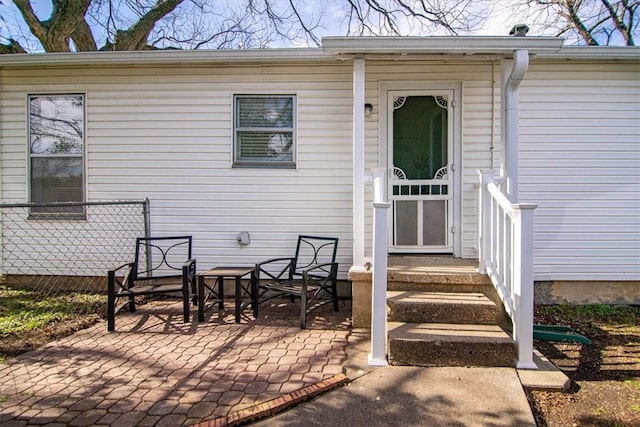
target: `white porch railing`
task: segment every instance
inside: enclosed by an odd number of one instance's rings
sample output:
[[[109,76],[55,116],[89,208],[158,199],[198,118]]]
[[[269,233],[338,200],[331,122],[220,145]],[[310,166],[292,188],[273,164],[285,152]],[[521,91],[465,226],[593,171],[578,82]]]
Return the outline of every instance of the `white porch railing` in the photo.
[[[372,297],[371,352],[369,356],[369,364],[378,366],[387,365],[386,350],[386,303],[387,281],[387,252],[388,210],[390,205],[386,200],[386,169],[374,169],[372,173],[373,183],[373,247],[372,252],[373,258]]]
[[[517,367],[525,369],[537,369],[533,359],[533,314],[534,300],[533,277],[533,210],[538,206],[534,204],[511,203],[498,186],[492,173],[479,172],[480,179],[479,194],[479,228],[478,237],[479,259],[479,271],[489,275],[513,323],[513,337],[516,343]]]

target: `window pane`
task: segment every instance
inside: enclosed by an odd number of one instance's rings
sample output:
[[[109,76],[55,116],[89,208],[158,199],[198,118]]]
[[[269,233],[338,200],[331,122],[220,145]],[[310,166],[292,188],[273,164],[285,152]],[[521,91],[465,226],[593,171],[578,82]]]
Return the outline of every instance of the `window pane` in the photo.
[[[237,97],[238,106],[237,110],[238,114],[238,119],[237,127],[244,128],[248,127],[289,128],[293,128],[293,97]]]
[[[267,132],[255,132],[247,131],[245,132],[238,132],[237,136],[237,140],[239,148],[238,156],[238,160],[281,161],[293,161],[293,154],[292,147],[293,143],[292,132],[286,132],[277,133]]]
[[[83,105],[83,97],[79,95],[65,95],[63,96],[34,96],[29,98],[29,118],[30,150],[32,154],[83,154],[83,116],[84,112]]]
[[[68,202],[79,202],[83,201],[83,191],[82,162],[82,158],[51,158],[38,157],[32,158],[31,169],[32,176],[31,201],[35,203]]]
[[[241,165],[247,165],[263,163],[273,166],[291,167],[295,165],[295,96],[244,96],[240,95],[235,97],[235,134],[234,161]]]

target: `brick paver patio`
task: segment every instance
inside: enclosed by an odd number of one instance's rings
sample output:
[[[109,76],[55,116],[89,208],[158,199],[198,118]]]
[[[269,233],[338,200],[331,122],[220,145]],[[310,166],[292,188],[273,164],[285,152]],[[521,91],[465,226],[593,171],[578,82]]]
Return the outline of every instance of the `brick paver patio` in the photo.
[[[0,364],[0,426],[58,425],[177,426],[196,424],[231,414],[327,380],[342,372],[342,364],[345,359],[351,309],[348,301],[341,304],[340,313],[334,313],[327,305],[309,318],[309,329],[299,330],[296,303],[261,307],[260,320],[245,319],[239,324],[234,323],[231,309],[213,313],[205,323],[182,323],[179,304],[165,301],[142,305],[135,314],[119,314],[116,318],[116,332],[108,333],[103,322]]]

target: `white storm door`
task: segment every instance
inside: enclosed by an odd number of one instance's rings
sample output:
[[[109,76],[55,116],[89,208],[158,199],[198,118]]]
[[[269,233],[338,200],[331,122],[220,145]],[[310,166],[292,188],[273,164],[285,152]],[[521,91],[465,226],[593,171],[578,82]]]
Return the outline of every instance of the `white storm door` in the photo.
[[[454,191],[452,167],[453,139],[453,90],[441,90],[439,91],[387,91],[388,112],[389,170],[389,199],[392,204],[392,225],[389,251],[397,253],[453,253],[453,207]]]

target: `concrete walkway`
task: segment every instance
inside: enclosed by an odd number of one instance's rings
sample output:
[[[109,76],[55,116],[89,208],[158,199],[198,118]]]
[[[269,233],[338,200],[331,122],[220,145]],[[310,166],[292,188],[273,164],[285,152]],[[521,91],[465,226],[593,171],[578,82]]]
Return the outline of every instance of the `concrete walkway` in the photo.
[[[515,368],[475,368],[463,367],[427,368],[390,366],[373,368],[367,366],[367,354],[369,350],[368,331],[361,330],[352,332],[348,348],[348,358],[344,365],[347,376],[352,380],[348,385],[334,389],[274,417],[251,424],[260,427],[347,426],[351,427],[402,426],[454,426],[458,427],[485,426],[512,426],[535,427],[535,422]]]
[[[102,323],[0,364],[0,426],[62,425],[121,426],[220,426],[253,423],[260,426],[420,425],[467,426],[535,426],[533,418],[515,370],[506,368],[421,368],[393,367],[371,368],[367,366],[368,336],[366,332],[349,330],[350,305],[346,301],[338,314],[326,307],[310,318],[310,329],[300,330],[297,326],[297,305],[287,304],[263,308],[259,320],[246,319],[235,325],[230,308],[209,317],[205,323],[182,324],[176,303],[155,303],[142,306],[137,313],[117,315],[115,333],[108,334]],[[268,420],[258,418],[275,413]]]

